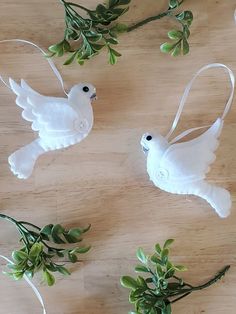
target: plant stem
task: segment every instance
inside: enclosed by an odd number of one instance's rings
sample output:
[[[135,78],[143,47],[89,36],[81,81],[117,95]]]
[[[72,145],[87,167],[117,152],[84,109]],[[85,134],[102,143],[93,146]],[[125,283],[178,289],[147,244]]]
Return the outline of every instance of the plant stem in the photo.
[[[172,304],[182,299],[190,294],[191,294],[191,292],[187,292],[189,293],[186,293],[183,295],[169,302]]]
[[[19,233],[21,234],[23,242],[24,242],[27,247],[27,244],[29,244],[28,237],[27,239],[26,233],[28,233],[28,229],[27,229],[19,222],[13,218],[4,214],[0,214],[0,219],[4,219],[14,224],[17,228]]]
[[[169,8],[168,10],[164,12],[154,16],[149,17],[133,25],[128,27],[127,32],[130,32],[149,23],[150,22],[160,19],[166,16],[170,15],[171,10]]]
[[[183,298],[191,293],[195,291],[197,291],[205,289],[209,287],[221,279],[226,273],[230,268],[230,265],[226,265],[219,273],[217,273],[215,277],[214,277],[204,284],[197,286],[192,286],[191,288],[187,289],[183,289],[178,292],[172,295],[168,296],[171,297],[175,296],[180,295],[180,297],[170,302],[172,303],[176,302],[179,300]]]
[[[222,278],[230,268],[230,265],[225,266],[217,275],[216,273],[216,276],[204,284],[196,287],[191,288],[192,291],[195,291],[202,290],[212,285]]]
[[[0,214],[0,220],[1,218],[9,221],[16,225],[20,225],[18,224],[20,223],[13,218],[4,214]]]
[[[19,222],[22,226],[23,223],[23,225],[27,225],[32,227],[38,230],[41,230],[39,227],[31,223],[23,221],[19,221]]]

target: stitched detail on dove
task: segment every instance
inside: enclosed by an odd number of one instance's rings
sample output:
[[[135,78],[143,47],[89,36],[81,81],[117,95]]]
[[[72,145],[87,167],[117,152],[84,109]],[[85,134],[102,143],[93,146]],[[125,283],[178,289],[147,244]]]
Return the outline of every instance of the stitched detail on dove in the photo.
[[[193,78],[187,86],[181,100],[179,108],[171,128],[166,137],[159,134],[154,135],[147,133],[142,136],[141,141],[141,145],[144,152],[147,156],[147,171],[152,182],[159,188],[167,192],[177,194],[190,194],[198,196],[206,200],[215,210],[218,215],[222,218],[227,217],[230,213],[232,203],[230,193],[225,189],[206,182],[206,175],[210,170],[210,165],[215,161],[216,157],[215,152],[218,147],[219,143],[218,139],[221,133],[224,123],[224,119],[228,112],[232,104],[234,94],[235,80],[233,72],[225,65],[216,63],[207,65],[202,68],[195,74]],[[211,126],[207,126],[189,129],[185,131],[169,142],[169,138],[174,131],[180,118],[186,99],[195,80],[200,73],[210,68],[219,68],[223,68],[229,75],[231,86],[231,93],[222,115]],[[191,133],[202,128],[208,128],[204,133],[189,141],[183,142],[179,142],[182,138]]]
[[[93,111],[91,102],[96,99],[96,89],[92,84],[86,83],[77,84],[71,88],[68,94],[65,90],[63,80],[59,72],[52,61],[47,59],[49,64],[61,84],[66,97],[50,97],[42,95],[33,89],[22,79],[20,84],[16,83],[13,79],[9,78],[9,85],[0,75],[0,79],[16,96],[16,104],[23,109],[22,114],[23,119],[31,123],[32,130],[38,133],[38,138],[31,143],[14,152],[8,159],[11,171],[20,179],[26,179],[30,177],[37,159],[43,154],[49,151],[65,148],[78,143],[87,137],[93,126]],[[19,42],[29,44],[35,47],[44,53],[42,49],[33,43],[19,39],[5,40],[0,42]]]

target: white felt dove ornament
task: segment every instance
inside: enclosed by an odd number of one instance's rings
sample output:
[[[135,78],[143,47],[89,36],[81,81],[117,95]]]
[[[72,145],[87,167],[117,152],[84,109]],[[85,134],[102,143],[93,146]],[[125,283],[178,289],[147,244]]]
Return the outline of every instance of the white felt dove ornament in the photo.
[[[220,217],[226,217],[230,214],[231,202],[230,193],[225,189],[209,183],[205,180],[207,172],[210,170],[210,165],[215,161],[215,155],[214,153],[218,146],[218,138],[221,133],[225,117],[229,110],[232,103],[234,91],[235,80],[233,72],[223,64],[211,64],[200,69],[193,78],[186,88],[173,124],[171,129],[166,137],[159,134],[155,135],[147,133],[142,136],[141,143],[143,150],[147,155],[147,171],[151,180],[159,188],[167,192],[179,194],[190,194],[198,196],[206,200],[215,210]],[[194,131],[203,127],[191,129],[184,132],[171,141],[167,141],[176,127],[182,111],[188,94],[194,81],[199,74],[206,69],[217,67],[224,68],[228,72],[231,82],[232,89],[222,117],[218,118],[204,133],[197,137],[186,142],[177,142],[182,138]]]
[[[38,132],[39,137],[31,143],[21,148],[12,154],[8,159],[12,172],[20,178],[25,179],[29,177],[33,171],[34,165],[38,157],[48,151],[64,148],[80,142],[88,135],[93,125],[93,113],[91,101],[96,98],[96,91],[94,86],[88,83],[75,85],[70,91],[67,98],[51,97],[44,96],[31,89],[24,80],[21,80],[21,86],[11,79],[9,80],[12,91],[17,95],[16,104],[23,109],[22,116],[25,120],[32,122],[32,130]]]
[[[43,96],[34,90],[22,79],[21,84],[17,84],[14,80],[9,79],[9,85],[0,77],[4,84],[12,90],[17,95],[16,104],[23,109],[22,116],[25,120],[31,122],[32,131],[38,132],[38,138],[31,143],[21,148],[12,154],[8,159],[11,170],[19,179],[28,179],[32,173],[35,163],[38,157],[46,152],[67,147],[80,142],[88,135],[92,128],[93,124],[93,111],[91,103],[96,97],[96,90],[94,86],[88,83],[78,84],[72,87],[68,95],[65,91],[62,78],[52,61],[48,60],[53,71],[59,80],[67,97],[64,98]],[[6,40],[2,42],[17,41],[30,44],[34,46],[42,52],[44,51],[33,43],[23,40]]]

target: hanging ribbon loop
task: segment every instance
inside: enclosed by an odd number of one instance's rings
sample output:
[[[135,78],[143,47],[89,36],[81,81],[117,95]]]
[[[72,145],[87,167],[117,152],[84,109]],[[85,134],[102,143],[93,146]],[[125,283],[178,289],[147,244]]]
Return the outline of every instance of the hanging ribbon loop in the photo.
[[[178,123],[184,107],[188,96],[192,86],[197,77],[204,71],[211,68],[221,68],[225,69],[229,76],[231,84],[231,92],[228,100],[225,106],[225,108],[221,117],[223,121],[225,117],[229,111],[233,101],[235,85],[235,78],[234,74],[231,69],[226,66],[226,65],[219,63],[213,63],[202,67],[193,77],[186,87],[184,93],[182,97],[174,120],[170,130],[168,134],[166,135],[166,139],[170,139],[169,138],[172,134],[176,128]],[[196,128],[190,129],[184,132],[179,136],[175,138],[172,142],[175,142],[181,138],[194,131],[197,130],[208,127],[210,126],[203,126]]]
[[[64,93],[68,96],[67,92],[66,91],[64,86],[64,82],[61,75],[59,71],[56,67],[53,61],[49,58],[46,59],[53,72],[57,78],[60,83]],[[30,45],[36,48],[45,56],[46,54],[46,52],[41,48],[37,45],[32,42],[26,40],[20,39],[8,39],[6,40],[1,40],[0,43],[15,42],[25,43]],[[0,79],[4,85],[11,89],[10,85],[5,81],[1,75],[0,74]]]

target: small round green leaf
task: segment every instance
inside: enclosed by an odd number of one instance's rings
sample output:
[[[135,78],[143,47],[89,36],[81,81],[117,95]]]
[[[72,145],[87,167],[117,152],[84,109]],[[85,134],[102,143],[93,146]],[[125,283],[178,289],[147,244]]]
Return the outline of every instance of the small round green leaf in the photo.
[[[176,44],[167,43],[167,42],[165,43],[160,46],[160,50],[164,53],[169,53],[174,49],[174,45]]]
[[[138,272],[147,272],[145,273],[149,272],[149,269],[143,265],[138,265],[135,267],[135,271]]]
[[[168,32],[168,37],[173,40],[178,40],[182,38],[183,36],[183,32],[181,31],[176,30],[172,30]]]
[[[135,279],[129,276],[123,276],[120,281],[122,286],[126,288],[128,288],[134,290],[138,288],[139,288],[139,286]]]
[[[148,259],[147,258],[142,248],[138,248],[138,251],[137,249],[136,255],[140,262],[143,262],[141,263],[146,264]]]
[[[55,278],[49,271],[45,270],[43,272],[43,277],[44,281],[49,285],[47,286],[53,286],[55,282]]]

